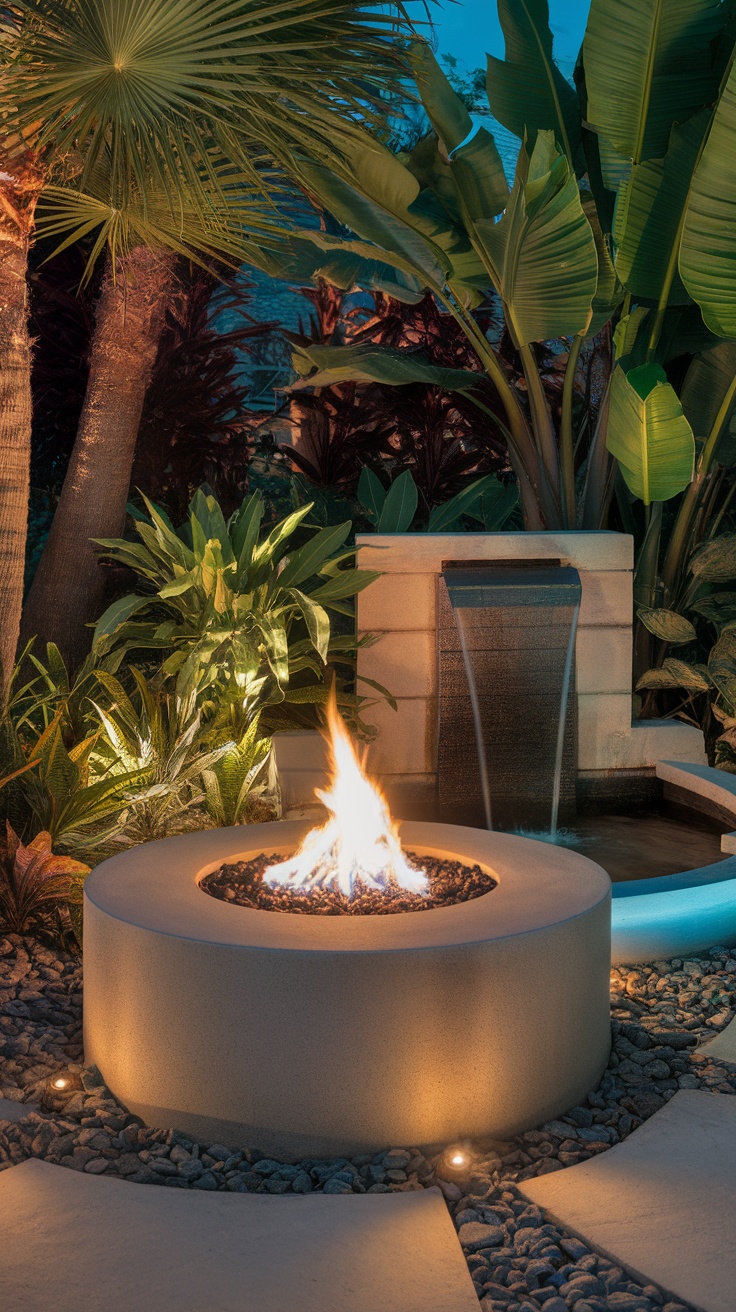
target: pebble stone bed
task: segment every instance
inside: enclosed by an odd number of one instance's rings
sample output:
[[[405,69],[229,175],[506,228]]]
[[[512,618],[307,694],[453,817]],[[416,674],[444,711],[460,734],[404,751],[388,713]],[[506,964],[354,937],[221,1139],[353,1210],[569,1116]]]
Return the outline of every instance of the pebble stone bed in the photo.
[[[583,1161],[625,1138],[681,1088],[702,1088],[728,1095],[736,1094],[736,1067],[693,1055],[692,1048],[726,1026],[736,1005],[736,949],[714,948],[698,957],[612,971],[613,1053],[599,1088],[565,1116],[491,1149],[471,1153],[471,1164],[464,1178],[450,1176],[445,1157],[429,1159],[411,1147],[394,1147],[376,1155],[283,1165],[257,1152],[230,1151],[225,1145],[194,1143],[180,1133],[149,1129],[116,1102],[95,1070],[82,1065],[81,960],[27,938],[0,938],[0,1097],[35,1104],[17,1124],[0,1120],[0,1171],[33,1156],[76,1170],[176,1188],[306,1194],[318,1189],[328,1193],[405,1191],[439,1184],[455,1221],[483,1312],[684,1312],[690,1310],[651,1285],[641,1286],[615,1265],[544,1219],[540,1210],[519,1197],[518,1182]],[[50,1080],[64,1074],[71,1084],[62,1094],[51,1090]]]

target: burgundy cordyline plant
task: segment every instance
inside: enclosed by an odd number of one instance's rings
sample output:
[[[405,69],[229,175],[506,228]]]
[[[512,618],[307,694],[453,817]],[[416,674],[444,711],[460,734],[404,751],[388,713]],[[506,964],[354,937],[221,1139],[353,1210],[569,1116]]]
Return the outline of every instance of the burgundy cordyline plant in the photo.
[[[349,381],[293,394],[292,416],[295,426],[295,447],[283,447],[295,465],[314,483],[352,496],[363,465],[379,468],[387,461],[395,474],[409,468],[428,507],[453,495],[469,475],[508,471],[503,436],[496,423],[501,408],[492,385],[487,384],[460,329],[441,312],[430,294],[415,305],[404,304],[382,293],[352,297],[322,282],[316,288],[303,290],[314,310],[309,328],[289,336],[295,346],[350,344],[417,351],[435,367],[478,371],[477,401],[434,385],[414,383],[399,387]],[[487,331],[492,332],[496,315],[491,303],[483,317]]]

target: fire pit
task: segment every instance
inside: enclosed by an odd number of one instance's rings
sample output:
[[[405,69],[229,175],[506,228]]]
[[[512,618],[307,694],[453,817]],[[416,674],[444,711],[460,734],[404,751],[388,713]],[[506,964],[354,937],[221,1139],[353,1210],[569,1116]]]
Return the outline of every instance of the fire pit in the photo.
[[[366,780],[340,721],[332,717],[333,782],[321,796],[330,815],[318,830],[296,821],[194,833],[132,849],[100,865],[88,879],[85,891],[85,1052],[123,1103],[154,1125],[181,1129],[204,1140],[257,1148],[283,1158],[374,1151],[392,1144],[429,1146],[466,1138],[502,1137],[533,1126],[569,1108],[595,1086],[607,1062],[609,1046],[610,881],[600,867],[575,852],[512,836],[440,824],[391,822],[385,802]],[[220,877],[222,866],[244,864],[279,897],[308,898],[311,890],[345,899],[431,899],[431,866],[472,868],[491,890],[458,902],[384,914],[340,914],[339,899],[326,914],[295,914],[208,896],[200,885]]]

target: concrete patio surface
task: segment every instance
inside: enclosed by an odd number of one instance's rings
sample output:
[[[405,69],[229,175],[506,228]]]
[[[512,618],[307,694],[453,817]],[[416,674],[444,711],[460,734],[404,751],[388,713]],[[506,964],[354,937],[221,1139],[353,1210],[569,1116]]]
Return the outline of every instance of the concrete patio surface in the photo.
[[[18,1102],[4,1098],[0,1098],[0,1122],[18,1123],[32,1113],[38,1111],[38,1105],[34,1103],[24,1103]]]
[[[708,1040],[696,1049],[696,1053],[728,1063],[736,1065],[736,1017],[733,1018],[725,1028],[713,1038]]]
[[[478,1303],[451,1219],[439,1190],[375,1195],[316,1195],[306,1198],[199,1192],[123,1182],[31,1160],[0,1173],[0,1303],[4,1312],[37,1312],[44,1307],[63,1312],[98,1309],[108,1312],[304,1312],[478,1312]]]
[[[643,1282],[654,1281],[674,1297],[690,1302],[705,1312],[735,1312],[736,1294],[736,1099],[701,1091],[681,1091],[624,1142],[600,1156],[559,1172],[523,1182],[520,1191],[572,1232],[599,1249]]]

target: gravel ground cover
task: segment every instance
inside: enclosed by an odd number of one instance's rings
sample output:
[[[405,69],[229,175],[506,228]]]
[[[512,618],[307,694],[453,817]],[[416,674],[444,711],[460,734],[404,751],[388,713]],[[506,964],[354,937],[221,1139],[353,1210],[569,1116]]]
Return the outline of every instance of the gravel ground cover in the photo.
[[[651,1285],[643,1287],[615,1265],[544,1219],[542,1212],[518,1196],[519,1181],[580,1162],[622,1140],[681,1088],[702,1088],[728,1095],[736,1094],[736,1067],[693,1054],[693,1047],[726,1026],[736,1005],[736,954],[718,947],[696,958],[612,971],[613,1052],[599,1088],[564,1116],[512,1140],[480,1149],[466,1146],[469,1164],[463,1175],[453,1174],[447,1154],[430,1160],[411,1147],[394,1147],[376,1155],[284,1165],[256,1152],[231,1151],[226,1145],[195,1143],[179,1133],[149,1129],[114,1100],[95,1069],[83,1066],[81,1026],[81,960],[28,939],[0,937],[0,1096],[34,1105],[19,1123],[0,1122],[0,1171],[33,1156],[77,1170],[169,1187],[306,1194],[318,1189],[330,1193],[408,1190],[439,1184],[454,1218],[483,1312],[688,1312]],[[51,1080],[63,1076],[70,1082],[63,1091],[54,1090]]]

